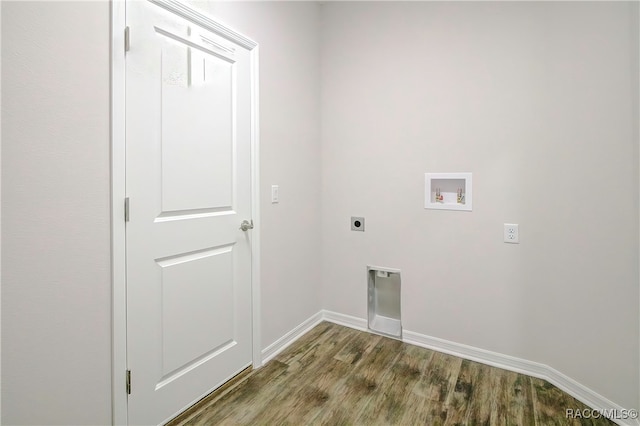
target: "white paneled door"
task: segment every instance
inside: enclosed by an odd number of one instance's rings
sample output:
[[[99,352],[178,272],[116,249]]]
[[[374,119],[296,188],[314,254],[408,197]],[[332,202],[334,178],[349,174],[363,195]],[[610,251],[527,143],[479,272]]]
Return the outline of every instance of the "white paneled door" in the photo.
[[[126,2],[126,18],[129,29],[129,48],[126,54],[126,194],[129,199],[129,217],[126,225],[127,291],[127,365],[131,373],[131,389],[128,398],[128,424],[162,424],[252,363],[251,274],[251,225],[240,228],[243,221],[251,221],[252,55],[249,47],[228,36],[213,22],[174,1],[133,1]]]

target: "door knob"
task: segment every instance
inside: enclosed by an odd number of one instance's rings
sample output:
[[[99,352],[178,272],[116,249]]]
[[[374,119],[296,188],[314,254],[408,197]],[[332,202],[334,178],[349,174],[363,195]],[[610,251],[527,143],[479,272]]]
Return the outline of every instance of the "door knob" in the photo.
[[[254,228],[253,220],[250,222],[246,220],[243,220],[239,229],[243,230],[241,231],[246,231]]]

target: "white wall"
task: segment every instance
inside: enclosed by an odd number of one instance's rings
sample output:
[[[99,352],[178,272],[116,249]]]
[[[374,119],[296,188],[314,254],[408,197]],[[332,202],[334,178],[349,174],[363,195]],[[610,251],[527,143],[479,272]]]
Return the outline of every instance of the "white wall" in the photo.
[[[322,48],[323,305],[326,309],[366,318],[366,264],[402,269],[402,325],[408,330],[547,364],[624,407],[635,408],[639,400],[638,173],[637,108],[631,108],[637,93],[634,88],[638,42],[636,35],[637,9],[629,3],[387,2],[326,2],[322,7]],[[424,210],[424,172],[473,172],[473,213]],[[520,246],[502,243],[502,223],[520,223]],[[366,233],[349,231],[349,216],[366,217]]]
[[[632,44],[628,4],[414,3],[409,4],[285,3],[197,3],[261,44],[262,240],[263,348],[322,308],[365,318],[365,265],[369,263],[403,269],[403,320],[406,329],[548,364],[622,405],[632,407],[638,402],[638,322],[638,145],[633,133],[631,57],[637,53],[637,38]],[[2,420],[3,424],[110,423],[109,123],[109,5],[105,2],[2,2]],[[473,213],[424,211],[422,173],[429,171],[473,171],[475,196]],[[501,224],[508,221],[521,223],[521,245],[501,244]],[[348,217],[363,214],[368,220],[365,234],[348,231]],[[269,203],[270,184],[280,184],[281,204]]]
[[[319,5],[314,2],[191,2],[221,21],[258,42],[260,46],[260,125],[261,175],[261,246],[262,347],[265,348],[321,309],[320,216],[320,181],[319,46]],[[272,183],[280,186],[280,203],[273,205],[270,200]]]
[[[105,2],[57,3],[3,2],[2,27],[4,70],[2,108],[2,257],[2,344],[3,424],[105,424],[111,421],[110,345],[109,172],[109,4]],[[197,5],[260,43],[262,226],[262,344],[264,348],[320,310],[320,225],[319,64],[318,4],[312,3],[201,3]],[[275,205],[270,204],[270,184],[280,184],[281,202]]]
[[[3,2],[2,7],[2,276],[2,424],[105,424],[111,421],[111,363],[109,171],[109,2]]]

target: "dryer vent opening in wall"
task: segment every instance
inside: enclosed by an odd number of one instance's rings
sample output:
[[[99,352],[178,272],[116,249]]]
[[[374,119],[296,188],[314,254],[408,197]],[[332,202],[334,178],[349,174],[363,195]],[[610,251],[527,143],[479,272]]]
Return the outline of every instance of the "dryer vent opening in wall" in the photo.
[[[402,338],[401,313],[401,277],[400,270],[381,267],[367,266],[368,288],[368,330],[394,338]]]

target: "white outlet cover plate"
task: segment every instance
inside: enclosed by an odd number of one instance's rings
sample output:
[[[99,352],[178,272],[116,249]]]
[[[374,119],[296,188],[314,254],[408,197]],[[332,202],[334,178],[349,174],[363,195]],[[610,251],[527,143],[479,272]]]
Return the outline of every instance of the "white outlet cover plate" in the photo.
[[[519,225],[515,224],[505,223],[504,226],[504,233],[503,237],[505,243],[515,244],[519,244]]]

